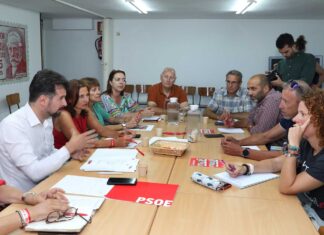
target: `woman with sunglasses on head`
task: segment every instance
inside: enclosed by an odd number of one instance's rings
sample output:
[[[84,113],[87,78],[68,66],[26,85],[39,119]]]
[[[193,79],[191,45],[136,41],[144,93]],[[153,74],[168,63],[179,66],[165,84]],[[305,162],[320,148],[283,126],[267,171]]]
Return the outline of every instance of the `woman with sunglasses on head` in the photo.
[[[109,76],[107,83],[107,90],[102,94],[101,99],[105,109],[112,117],[118,117],[123,119],[128,120],[135,116],[141,117],[142,116],[151,116],[155,113],[149,108],[146,108],[141,111],[139,105],[133,100],[129,94],[125,94],[124,92],[126,85],[126,75],[124,71],[120,70],[112,70]]]
[[[293,119],[295,125],[289,129],[288,138],[288,151],[285,155],[272,159],[265,160],[251,164],[226,164],[226,170],[232,177],[236,177],[240,175],[249,175],[253,173],[268,172],[277,172],[281,170],[281,174],[279,184],[279,189],[282,194],[297,194],[305,204],[304,209],[316,219],[316,223],[320,226],[324,226],[324,120],[324,90],[317,90],[303,96],[302,100],[299,104],[298,109],[298,113]]]
[[[128,134],[125,132],[118,132],[110,129],[109,126],[102,126],[94,116],[90,114],[89,105],[89,92],[87,86],[78,80],[71,80],[69,83],[69,87],[66,98],[67,100],[67,106],[61,110],[58,116],[54,118],[53,122],[54,124],[53,132],[54,138],[54,144],[56,148],[60,148],[62,146],[76,133],[82,133],[90,129],[95,129],[98,134],[103,137],[110,137],[110,139],[101,139],[95,142],[95,147],[124,147],[128,145],[132,138],[132,135]]]
[[[37,194],[33,192],[28,192],[24,193],[18,189],[10,186],[6,185],[4,181],[0,179],[0,204],[18,203],[22,203],[28,205],[32,205],[27,208],[18,210],[15,212],[2,217],[0,217],[0,234],[7,234],[19,228],[21,228],[33,221],[37,221],[41,220],[46,219],[49,213],[56,211],[64,212],[68,207],[68,201],[64,195],[64,191],[60,189],[54,188],[47,191]]]
[[[99,81],[96,78],[86,77],[79,80],[88,87],[89,93],[89,107],[92,112],[96,117],[101,125],[110,125],[110,128],[116,130],[121,130],[125,128],[133,128],[137,126],[139,121],[140,121],[140,117],[139,116],[135,116],[131,118],[125,122],[124,118],[112,117],[109,113],[105,111],[100,96],[101,94]]]

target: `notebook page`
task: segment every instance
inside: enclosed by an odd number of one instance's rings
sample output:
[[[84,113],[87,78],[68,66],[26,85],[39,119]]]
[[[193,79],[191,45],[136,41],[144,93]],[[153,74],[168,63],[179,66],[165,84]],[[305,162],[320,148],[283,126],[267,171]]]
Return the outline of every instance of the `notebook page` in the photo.
[[[270,173],[259,173],[253,174],[249,176],[247,175],[243,175],[236,178],[232,178],[227,172],[222,172],[220,173],[214,175],[214,176],[222,181],[233,185],[241,189],[244,188],[252,186],[269,180],[274,179],[280,177],[276,174]]]
[[[54,187],[61,188],[68,194],[76,194],[80,195],[93,196],[102,197],[108,193],[112,188],[114,186],[108,185],[107,184],[107,178],[86,177],[82,176],[66,175],[66,176],[53,186]]]

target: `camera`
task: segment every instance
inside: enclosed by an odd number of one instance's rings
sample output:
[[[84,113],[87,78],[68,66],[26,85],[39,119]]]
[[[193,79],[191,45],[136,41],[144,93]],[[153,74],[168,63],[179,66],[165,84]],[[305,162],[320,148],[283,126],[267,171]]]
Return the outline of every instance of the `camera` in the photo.
[[[269,81],[273,81],[278,79],[277,76],[281,77],[281,76],[278,72],[277,70],[272,70],[271,72],[266,75],[266,76]]]

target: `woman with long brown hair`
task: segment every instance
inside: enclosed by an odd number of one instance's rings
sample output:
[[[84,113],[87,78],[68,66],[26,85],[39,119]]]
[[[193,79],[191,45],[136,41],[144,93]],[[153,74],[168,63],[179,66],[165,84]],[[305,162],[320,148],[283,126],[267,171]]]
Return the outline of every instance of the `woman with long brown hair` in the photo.
[[[89,92],[87,86],[78,80],[71,80],[69,83],[69,89],[67,92],[67,105],[54,120],[54,127],[53,131],[54,139],[54,144],[56,148],[59,148],[65,144],[71,137],[75,133],[82,133],[90,129],[95,129],[98,134],[103,137],[110,137],[110,139],[101,139],[95,142],[95,147],[123,147],[127,146],[132,137],[131,135],[125,135],[125,133],[119,133],[116,131],[110,129],[109,126],[102,126],[98,121],[93,115],[89,115]],[[121,137],[119,136],[124,135]]]

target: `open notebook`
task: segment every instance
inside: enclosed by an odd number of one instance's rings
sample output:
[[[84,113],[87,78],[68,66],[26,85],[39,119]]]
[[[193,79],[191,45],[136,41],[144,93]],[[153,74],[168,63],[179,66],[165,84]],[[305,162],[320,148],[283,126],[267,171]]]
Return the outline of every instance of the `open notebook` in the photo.
[[[25,229],[27,231],[49,232],[58,233],[72,233],[79,232],[86,226],[87,222],[79,216],[77,215],[71,220],[46,224],[45,220],[31,223],[26,226]],[[69,201],[69,206],[72,207],[78,208],[78,213],[82,214],[83,217],[89,221],[92,216],[96,210],[100,207],[105,199],[96,197],[79,196],[73,195],[66,195]]]
[[[245,175],[240,176],[236,178],[232,178],[227,172],[223,172],[221,173],[215,174],[214,176],[222,181],[233,185],[241,189],[245,188],[271,180],[280,177],[276,174],[270,173],[259,173],[253,174],[249,176]]]

